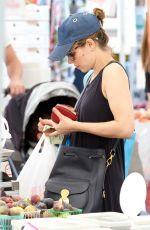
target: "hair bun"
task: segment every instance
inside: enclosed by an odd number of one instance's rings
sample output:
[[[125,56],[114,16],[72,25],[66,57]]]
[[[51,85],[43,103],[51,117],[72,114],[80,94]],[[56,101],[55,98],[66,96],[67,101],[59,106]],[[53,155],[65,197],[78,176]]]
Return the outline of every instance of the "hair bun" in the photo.
[[[97,20],[101,20],[100,21],[103,26],[103,19],[105,18],[105,14],[103,10],[98,8],[94,8],[93,11],[94,15],[99,19]]]

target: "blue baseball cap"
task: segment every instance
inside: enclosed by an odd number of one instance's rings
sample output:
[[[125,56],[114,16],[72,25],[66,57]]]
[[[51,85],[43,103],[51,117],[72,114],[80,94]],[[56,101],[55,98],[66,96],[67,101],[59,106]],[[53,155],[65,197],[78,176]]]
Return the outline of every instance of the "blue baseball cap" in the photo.
[[[58,29],[58,43],[57,45],[50,55],[49,59],[53,61],[59,61],[63,59],[71,49],[73,45],[75,42],[85,38],[93,34],[99,30],[101,26],[100,22],[95,15],[87,12],[84,12],[80,13],[76,13],[71,15],[62,23]]]

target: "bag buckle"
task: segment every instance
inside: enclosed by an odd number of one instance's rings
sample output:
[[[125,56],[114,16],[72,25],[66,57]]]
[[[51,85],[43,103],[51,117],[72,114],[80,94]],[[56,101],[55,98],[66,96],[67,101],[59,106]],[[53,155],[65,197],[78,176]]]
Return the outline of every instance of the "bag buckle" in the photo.
[[[113,149],[112,148],[109,154],[110,155],[106,161],[106,168],[112,164],[113,157],[115,156],[115,150]]]

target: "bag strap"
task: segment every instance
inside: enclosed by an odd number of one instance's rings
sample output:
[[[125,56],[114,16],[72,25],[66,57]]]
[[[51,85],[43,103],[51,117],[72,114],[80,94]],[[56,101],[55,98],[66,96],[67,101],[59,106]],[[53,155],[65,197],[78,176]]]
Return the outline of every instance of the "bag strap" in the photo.
[[[110,150],[109,155],[109,156],[106,160],[106,168],[108,168],[112,163],[112,161],[115,156],[116,150],[119,143],[120,139],[117,139],[112,149]]]
[[[118,145],[120,139],[117,139],[113,147],[110,151],[109,156],[106,160],[106,167],[105,176],[106,174],[108,168],[112,163],[114,156],[115,158],[116,149]],[[105,199],[106,198],[105,185],[104,186],[105,181],[105,179],[103,183],[102,194],[102,198]]]

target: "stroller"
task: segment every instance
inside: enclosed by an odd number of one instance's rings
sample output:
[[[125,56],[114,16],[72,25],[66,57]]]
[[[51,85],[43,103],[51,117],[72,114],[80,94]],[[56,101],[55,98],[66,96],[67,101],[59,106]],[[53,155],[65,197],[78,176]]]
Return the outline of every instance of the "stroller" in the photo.
[[[20,156],[19,162],[15,162],[15,159],[13,159],[14,164],[17,168],[17,172],[19,173],[29,156],[28,153],[29,149],[33,149],[38,141],[38,128],[37,124],[38,124],[39,117],[44,118],[50,118],[51,112],[53,107],[57,104],[66,104],[74,107],[75,104],[80,94],[74,85],[68,82],[45,82],[36,85],[30,89],[25,93],[21,95],[18,95],[12,98],[11,99],[5,109],[5,117],[8,122],[9,128],[12,138],[12,143],[16,152],[18,152]]]

